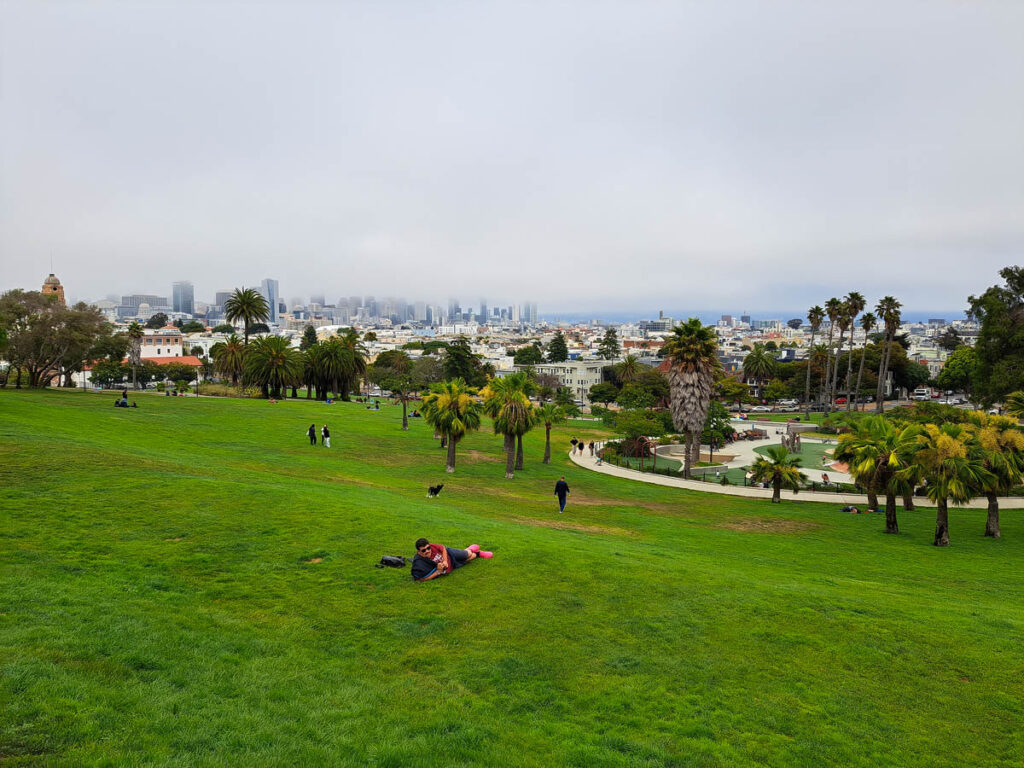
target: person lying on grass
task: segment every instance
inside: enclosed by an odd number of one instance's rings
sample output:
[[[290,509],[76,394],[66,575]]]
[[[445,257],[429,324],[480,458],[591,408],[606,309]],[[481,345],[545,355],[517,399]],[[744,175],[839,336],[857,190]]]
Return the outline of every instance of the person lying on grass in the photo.
[[[415,543],[416,553],[412,563],[411,573],[414,580],[419,581],[427,581],[446,575],[452,571],[479,557],[487,559],[493,557],[493,552],[481,551],[479,545],[473,543],[465,549],[457,549],[430,543],[426,538],[420,538]]]

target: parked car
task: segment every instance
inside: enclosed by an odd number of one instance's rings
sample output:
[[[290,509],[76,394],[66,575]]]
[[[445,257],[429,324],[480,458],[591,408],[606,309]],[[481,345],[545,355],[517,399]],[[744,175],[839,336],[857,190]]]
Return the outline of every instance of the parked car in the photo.
[[[835,403],[838,405],[846,404],[848,398],[844,397],[840,397],[836,398]]]
[[[771,412],[772,408],[768,406],[763,405],[759,405],[752,408],[751,409],[752,412]]]
[[[797,406],[798,402],[796,399],[785,399],[779,401],[779,404],[784,407],[793,407]]]

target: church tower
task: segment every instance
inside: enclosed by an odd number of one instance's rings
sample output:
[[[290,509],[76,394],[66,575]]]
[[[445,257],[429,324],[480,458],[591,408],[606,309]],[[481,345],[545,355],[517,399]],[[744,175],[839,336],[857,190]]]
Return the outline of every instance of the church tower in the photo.
[[[64,289],[59,279],[51,272],[48,277],[44,280],[41,291],[43,295],[56,295],[60,304],[66,307]]]

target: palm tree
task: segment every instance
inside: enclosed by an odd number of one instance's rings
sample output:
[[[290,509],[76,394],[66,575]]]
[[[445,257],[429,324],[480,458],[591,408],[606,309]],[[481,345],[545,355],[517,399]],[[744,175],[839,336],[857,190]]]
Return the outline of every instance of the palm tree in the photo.
[[[1017,391],[1007,395],[1004,401],[1004,409],[1007,415],[1019,420],[1024,418],[1024,391]]]
[[[867,490],[870,509],[878,509],[878,493],[885,493],[886,534],[899,534],[896,507],[896,496],[907,492],[910,487],[909,479],[899,476],[899,472],[912,466],[918,446],[919,427],[912,425],[898,427],[881,416],[871,416],[855,424],[853,431],[841,435],[834,455],[836,460],[846,463],[850,473],[858,484]]]
[[[639,377],[644,367],[637,356],[628,353],[621,361],[614,366],[614,370],[616,377],[622,385],[635,380]]]
[[[828,357],[826,361],[826,368],[823,386],[822,400],[827,401],[829,397],[829,384],[831,380],[831,368],[834,331],[843,308],[842,303],[839,299],[833,297],[826,301],[825,306],[825,311],[830,323],[827,343]],[[826,402],[826,413],[830,408],[831,404]]]
[[[848,364],[845,383],[845,389],[847,401],[847,411],[852,411],[853,395],[850,388],[852,381],[854,335],[854,329],[856,318],[866,305],[866,300],[863,295],[858,292],[850,292],[846,298],[847,315],[850,329]]]
[[[720,366],[717,355],[717,338],[713,330],[703,326],[699,319],[691,318],[686,322],[675,327],[671,335],[666,338],[663,348],[665,355],[671,366],[668,374],[670,390],[670,406],[675,427],[685,435],[686,446],[684,465],[684,477],[689,478],[692,463],[699,460],[700,439],[706,419],[714,386],[715,374]]]
[[[215,369],[219,375],[231,377],[232,385],[237,387],[239,376],[243,373],[245,366],[246,348],[237,334],[232,334],[227,340],[214,344],[211,350],[214,361]]]
[[[1024,475],[1024,433],[1017,428],[1015,419],[989,415],[979,411],[971,413],[968,417],[975,429],[978,441],[983,452],[985,467],[991,474],[994,482],[983,490],[988,502],[985,537],[1001,538],[998,494],[1008,495],[1013,487],[1019,483]]]
[[[301,352],[296,348],[291,347],[288,339],[275,336],[268,336],[257,339],[249,348],[245,357],[245,369],[246,381],[259,385],[265,397],[281,397],[282,389],[286,388],[290,382],[302,375],[303,364]]]
[[[743,369],[746,378],[752,379],[760,392],[762,382],[771,379],[776,370],[776,361],[771,352],[766,349],[764,344],[755,343],[752,350],[743,360]]]
[[[344,333],[337,334],[342,346],[347,352],[345,388],[345,392],[342,396],[342,400],[349,400],[348,393],[354,385],[366,374],[367,369],[366,358],[367,350],[360,340],[359,333],[353,328],[347,328]]]
[[[862,352],[859,367],[856,388],[854,394],[854,398],[859,402],[865,360],[867,349],[867,342],[868,336],[876,325],[877,319],[873,313],[869,312],[862,315],[860,324],[865,334],[865,343]]]
[[[809,309],[807,317],[811,327],[811,338],[808,346],[807,365],[805,385],[805,414],[808,421],[810,417],[810,385],[811,363],[812,356],[811,352],[814,348],[814,341],[815,335],[820,328],[824,318],[824,311],[822,307],[816,305]]]
[[[551,451],[550,444],[550,434],[552,426],[564,422],[566,419],[565,415],[560,406],[550,403],[545,403],[534,410],[538,423],[542,423],[545,428],[545,447],[543,463],[548,465],[550,462]]]
[[[800,469],[802,461],[800,457],[790,453],[783,445],[766,447],[764,455],[758,456],[751,468],[754,482],[770,482],[773,488],[772,503],[781,503],[781,491],[783,487],[798,493],[801,483],[807,481],[807,477]]]
[[[447,441],[447,453],[446,472],[451,473],[455,472],[456,448],[457,442],[468,432],[480,428],[482,405],[473,398],[474,390],[468,387],[463,379],[458,378],[432,385],[430,393],[423,400],[422,412],[426,422],[435,428]]]
[[[321,392],[324,388],[322,384],[322,376],[324,352],[323,344],[316,342],[306,348],[303,354],[303,374],[302,381],[306,388],[306,399],[310,399],[316,389],[316,396],[319,401]]]
[[[144,336],[144,328],[136,321],[132,321],[127,331],[127,335],[130,341],[129,352],[129,358],[132,369],[132,373],[133,389],[137,389],[137,368],[141,363],[141,347]]]
[[[271,314],[265,298],[256,289],[236,289],[226,301],[224,307],[226,320],[231,323],[241,320],[244,326],[244,342],[248,347],[249,327],[252,323],[267,321]]]
[[[843,343],[846,330],[850,327],[851,323],[848,304],[844,301],[841,304],[841,309],[836,321],[840,331],[835,353],[835,362],[832,373],[832,379],[829,388],[829,397],[830,403],[834,403],[837,396],[838,379]]]
[[[949,546],[948,503],[964,504],[984,489],[995,485],[997,481],[986,467],[984,454],[977,439],[963,424],[944,423],[940,426],[933,424],[923,425],[914,459],[915,464],[900,472],[905,478],[923,478],[926,482],[926,491],[929,498],[936,502],[937,509],[935,536],[933,542],[935,546]]]
[[[493,419],[494,433],[503,435],[506,454],[506,479],[513,479],[516,460],[516,438],[532,425],[532,407],[524,391],[530,380],[523,371],[507,377],[492,379],[480,393],[483,400],[483,411]]]
[[[877,304],[875,310],[885,327],[885,341],[879,365],[879,373],[876,408],[876,412],[880,413],[884,412],[884,385],[888,370],[895,334],[899,327],[901,320],[901,303],[892,296],[884,296]]]

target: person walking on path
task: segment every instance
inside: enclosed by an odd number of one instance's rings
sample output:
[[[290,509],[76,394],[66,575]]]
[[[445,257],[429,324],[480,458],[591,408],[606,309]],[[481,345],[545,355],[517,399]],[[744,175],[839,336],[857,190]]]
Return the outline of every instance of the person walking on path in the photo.
[[[575,456],[577,447],[578,440],[574,437],[570,440],[572,448],[571,449],[571,455]]]
[[[310,425],[309,429],[307,430],[307,434],[310,440],[310,445],[315,446],[317,442],[316,430],[315,423]]]
[[[569,492],[570,492],[569,487],[565,480],[564,476],[562,476],[555,486],[554,493],[558,498],[559,502],[559,513],[561,514],[564,510]]]
[[[595,452],[595,445],[594,441],[590,441],[588,445],[590,456],[593,457]]]
[[[330,448],[330,432],[328,426],[324,424],[321,431],[322,437],[322,443],[323,447]]]

